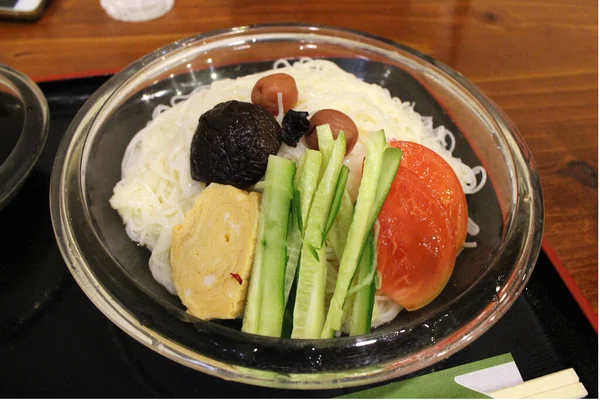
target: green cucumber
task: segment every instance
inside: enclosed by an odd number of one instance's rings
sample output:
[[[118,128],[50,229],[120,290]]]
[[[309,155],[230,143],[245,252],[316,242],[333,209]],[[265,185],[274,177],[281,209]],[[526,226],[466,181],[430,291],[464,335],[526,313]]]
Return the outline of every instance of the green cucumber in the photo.
[[[287,250],[288,258],[286,269],[284,289],[284,298],[286,305],[288,302],[291,288],[295,278],[301,250],[304,228],[306,225],[310,208],[312,204],[316,190],[322,162],[322,154],[317,151],[308,149],[301,159],[295,179],[296,188],[293,205],[292,215],[288,232],[288,246]]]
[[[295,304],[295,296],[297,284],[297,273],[290,289],[290,296],[288,301],[285,307],[284,317],[282,327],[282,333],[281,337],[287,339],[291,338],[291,335],[293,327],[293,312]]]
[[[301,251],[293,319],[292,338],[308,339],[319,338],[324,322],[326,270],[326,256],[323,241],[325,226],[330,213],[346,149],[346,137],[341,132],[333,146],[330,157],[317,189],[313,203],[310,209],[304,235]],[[331,132],[321,130],[321,136],[331,135]]]
[[[354,207],[349,192],[345,189],[342,199],[339,211],[331,228],[328,233],[327,241],[329,245],[333,250],[338,260],[341,259],[346,243],[348,232],[352,219],[354,211]]]
[[[364,206],[359,206],[359,201],[363,200],[362,205],[367,204],[368,196],[360,197],[366,178],[368,186],[363,190],[371,190],[372,182],[376,179],[377,183],[376,193],[372,201],[368,219],[363,213],[361,216],[369,229],[373,227],[388,194],[400,164],[402,154],[401,149],[381,147],[381,139],[378,134],[375,138],[378,142],[375,146],[371,146],[372,152],[367,149],[367,159],[365,163],[365,170],[359,191],[356,208]],[[343,318],[343,306],[348,294],[349,287],[356,272],[356,265],[352,270],[347,262],[343,270],[342,266],[344,257],[351,257],[346,255],[346,249],[353,258],[364,249],[364,241],[357,240],[356,236],[351,240],[349,232],[347,242],[352,244],[352,248],[345,248],[341,263],[335,290],[330,306],[322,336],[324,338],[332,337],[335,332],[340,329]],[[381,166],[378,179],[374,174],[367,175],[367,163],[371,154],[376,156],[372,158],[381,158]],[[351,226],[355,224],[355,213]],[[377,280],[372,279],[375,286]],[[372,273],[377,273],[375,269]],[[365,209],[361,210],[366,213]],[[356,249],[360,249],[357,253]]]
[[[340,172],[328,218],[325,227],[324,234],[327,235],[333,225],[335,221],[343,199],[344,194],[346,191],[346,185],[349,174],[349,168],[344,165]]]
[[[300,192],[300,199],[301,213],[303,224],[305,227],[314,197],[318,185],[319,173],[323,160],[322,154],[318,151],[308,149],[303,158],[305,160],[302,174],[297,181],[297,188]]]
[[[377,187],[377,192],[371,214],[371,226],[375,223],[386,199],[395,178],[401,162],[402,154],[402,150],[398,148],[389,147],[385,149],[383,156],[381,172]]]
[[[330,124],[324,124],[316,127],[319,149],[323,157],[321,168],[321,172],[320,176],[322,176],[329,163],[330,158],[333,150],[334,144],[333,134],[330,128]]]
[[[349,332],[351,336],[355,336],[369,333],[371,329],[371,322],[375,300],[376,284],[375,273],[377,269],[377,237],[372,230],[367,239],[367,242],[359,263],[357,274],[359,283],[351,289],[357,289],[352,300],[353,304],[352,311],[349,318]],[[354,290],[349,290],[349,295],[351,295]]]
[[[268,336],[280,337],[285,308],[284,299],[284,279],[287,254],[287,235],[290,213],[290,208],[294,190],[294,178],[296,166],[293,161],[270,155],[265,176],[265,184],[261,202],[261,207],[255,255],[251,274],[242,330],[244,332]]]
[[[383,156],[382,169],[378,184],[377,193],[371,215],[374,227],[368,238],[359,263],[357,273],[358,283],[349,289],[346,302],[352,301],[352,312],[349,318],[349,331],[351,336],[355,336],[369,333],[371,329],[371,323],[378,281],[377,270],[377,243],[379,232],[376,221],[394,180],[403,154],[399,148],[387,148]]]
[[[348,233],[346,244],[340,263],[335,291],[331,301],[326,320],[321,337],[326,338],[331,337],[332,332],[340,330],[343,320],[343,308],[349,288],[355,274],[367,236],[373,225],[372,211],[377,194],[379,180],[382,168],[384,152],[387,146],[383,130],[370,133],[367,145],[367,155],[365,160],[363,173],[353,217]]]

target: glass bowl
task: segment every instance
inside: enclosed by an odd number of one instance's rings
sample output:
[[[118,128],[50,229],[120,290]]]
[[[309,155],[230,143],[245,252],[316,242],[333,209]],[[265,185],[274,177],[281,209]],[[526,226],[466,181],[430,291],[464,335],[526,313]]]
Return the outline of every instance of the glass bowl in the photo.
[[[453,355],[484,333],[508,310],[527,283],[540,249],[543,225],[543,203],[540,183],[531,154],[517,130],[496,105],[479,92],[473,84],[452,69],[406,46],[362,33],[330,27],[297,25],[264,25],[223,30],[178,41],[141,58],[108,81],[84,105],[71,124],[58,151],[51,180],[51,211],[56,237],[69,269],[84,292],[106,316],[131,336],[158,353],[191,368],[229,380],[271,387],[311,389],[339,388],[384,381],[413,372]],[[438,298],[422,310],[400,314],[395,320],[365,336],[320,340],[289,340],[250,335],[226,325],[200,320],[188,315],[179,301],[153,280],[148,267],[149,252],[129,240],[119,215],[108,205],[114,186],[121,176],[120,163],[129,140],[150,121],[153,108],[197,87],[225,77],[235,77],[272,68],[274,59],[307,57],[331,59],[363,80],[384,86],[405,101],[415,102],[418,113],[433,116],[434,125],[444,125],[456,134],[456,153],[470,166],[483,165],[489,177],[484,189],[468,198],[469,214],[481,227],[477,248],[461,252],[450,282]]]
[[[39,157],[46,141],[49,128],[49,114],[47,101],[38,86],[25,75],[5,65],[0,64],[0,211],[12,200],[26,180]]]

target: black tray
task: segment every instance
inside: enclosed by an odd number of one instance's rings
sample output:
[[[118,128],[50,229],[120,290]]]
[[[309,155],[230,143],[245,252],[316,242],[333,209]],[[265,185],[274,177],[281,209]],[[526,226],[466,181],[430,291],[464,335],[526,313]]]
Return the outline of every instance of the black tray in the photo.
[[[50,133],[46,147],[35,169],[19,194],[0,215],[0,224],[4,230],[0,268],[0,395],[4,397],[22,396],[95,397],[331,397],[359,389],[311,392],[275,390],[228,382],[183,367],[153,352],[129,337],[102,315],[85,296],[68,272],[55,242],[49,215],[48,196],[50,173],[58,143],[72,118],[85,101],[108,77],[95,77],[40,84],[50,104],[52,119]],[[513,355],[524,379],[530,379],[570,367],[574,368],[592,398],[598,396],[598,336],[583,313],[546,255],[542,252],[528,286],[508,313],[489,331],[471,345],[448,359],[419,372],[419,375],[509,352]]]

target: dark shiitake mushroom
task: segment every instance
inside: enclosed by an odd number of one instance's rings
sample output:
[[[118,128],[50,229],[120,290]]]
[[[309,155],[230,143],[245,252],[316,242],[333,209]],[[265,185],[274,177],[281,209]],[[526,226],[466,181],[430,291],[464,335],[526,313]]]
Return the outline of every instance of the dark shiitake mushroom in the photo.
[[[247,102],[227,101],[202,114],[191,144],[190,159],[191,174],[193,179],[207,183],[214,182],[231,185],[240,188],[244,188],[254,184],[264,175],[267,165],[269,154],[277,154],[281,144],[281,140],[278,135],[280,128],[274,117],[264,108]]]

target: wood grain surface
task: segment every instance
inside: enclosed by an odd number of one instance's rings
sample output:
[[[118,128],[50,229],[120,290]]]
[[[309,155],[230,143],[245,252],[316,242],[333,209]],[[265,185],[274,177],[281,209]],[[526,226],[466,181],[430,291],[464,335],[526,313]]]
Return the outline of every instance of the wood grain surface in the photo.
[[[301,22],[334,25],[359,30],[386,37],[413,47],[446,63],[473,81],[505,110],[524,136],[535,157],[544,187],[546,214],[545,236],[597,312],[598,294],[598,177],[598,55],[597,2],[593,0],[489,0],[473,1],[309,0],[288,2],[281,0],[176,0],[174,9],[162,18],[144,23],[126,23],[113,20],[101,8],[98,0],[53,0],[43,18],[35,23],[0,22],[0,61],[22,71],[35,79],[103,71],[116,71],[152,50],[175,40],[196,34],[222,28],[260,23]]]

